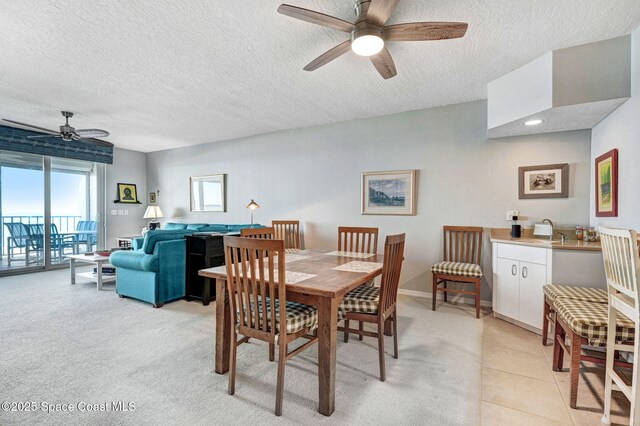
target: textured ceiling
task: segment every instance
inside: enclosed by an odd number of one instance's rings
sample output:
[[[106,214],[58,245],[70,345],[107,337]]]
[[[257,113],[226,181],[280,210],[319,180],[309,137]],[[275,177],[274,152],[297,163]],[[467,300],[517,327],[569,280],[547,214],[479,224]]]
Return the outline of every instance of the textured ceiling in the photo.
[[[549,51],[630,33],[640,22],[639,0],[534,0],[402,0],[389,22],[434,21],[467,21],[470,27],[464,39],[434,42],[393,42],[388,44],[397,66],[399,76],[385,82],[367,59],[348,53],[313,73],[302,71],[304,64],[349,37],[344,33],[299,21],[275,13],[280,0],[225,1],[173,0],[74,0],[0,0],[0,117],[56,128],[62,121],[59,111],[64,108],[78,113],[71,124],[79,128],[94,127],[108,129],[113,135],[107,139],[119,147],[146,152],[294,128],[388,114],[486,98],[486,83]],[[352,0],[288,0],[292,4],[316,10],[348,20],[353,20]]]

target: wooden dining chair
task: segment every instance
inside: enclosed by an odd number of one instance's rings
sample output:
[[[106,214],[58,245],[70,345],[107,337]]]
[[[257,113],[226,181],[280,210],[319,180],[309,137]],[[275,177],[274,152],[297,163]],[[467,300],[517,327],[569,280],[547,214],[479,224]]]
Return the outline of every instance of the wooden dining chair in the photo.
[[[614,385],[630,402],[630,425],[640,426],[640,393],[638,388],[640,377],[638,373],[638,355],[640,347],[640,257],[638,253],[637,238],[637,233],[632,230],[613,229],[600,227],[599,231],[601,238],[604,266],[609,298],[606,353],[604,413],[602,419],[602,423],[611,425],[610,418],[612,391]],[[630,386],[614,368],[616,351],[632,352],[634,361]],[[621,319],[630,322],[629,328],[633,329],[633,334],[628,337],[634,345],[624,345],[620,344],[617,325]],[[617,332],[608,332],[615,329]]]
[[[270,227],[265,227],[263,228],[245,228],[241,229],[241,237],[249,238],[266,239],[274,239],[274,228]]]
[[[345,319],[344,327],[339,327],[340,330],[345,332],[345,342],[347,342],[349,333],[378,338],[380,381],[386,381],[384,342],[384,324],[387,319],[391,319],[393,324],[394,358],[398,359],[397,310],[397,297],[400,274],[402,267],[405,239],[405,234],[396,235],[387,236],[385,243],[382,278],[380,287],[370,286],[361,286],[346,294],[338,308],[339,320]],[[376,332],[365,331],[361,329],[357,330],[348,328],[350,320],[354,320],[376,324],[378,328]]]
[[[432,310],[436,311],[436,298],[438,292],[442,292],[444,300],[447,303],[447,293],[453,293],[475,295],[476,313],[476,318],[480,317],[480,288],[483,275],[481,267],[482,237],[483,227],[455,226],[443,226],[444,248],[443,261],[432,266],[431,270],[433,277]],[[447,282],[466,283],[474,284],[474,291],[459,289],[451,289],[447,287]],[[438,286],[443,283],[443,287]]]
[[[228,389],[230,395],[235,394],[236,364],[237,347],[251,338],[261,340],[278,347],[279,356],[278,361],[275,414],[280,417],[282,410],[285,362],[318,341],[316,337],[308,334],[317,327],[318,314],[316,308],[308,305],[287,301],[285,262],[275,260],[285,258],[284,242],[280,240],[273,240],[224,236],[227,287],[230,301],[231,327],[230,367]],[[288,353],[288,344],[299,338],[307,338],[307,342]],[[238,334],[243,336],[239,341]]]
[[[364,253],[377,254],[378,236],[378,227],[352,227],[340,226],[338,229],[338,251],[343,251],[359,253]]]
[[[272,226],[274,230],[276,239],[284,240],[285,244],[285,249],[301,249],[300,222],[296,220],[272,220]]]

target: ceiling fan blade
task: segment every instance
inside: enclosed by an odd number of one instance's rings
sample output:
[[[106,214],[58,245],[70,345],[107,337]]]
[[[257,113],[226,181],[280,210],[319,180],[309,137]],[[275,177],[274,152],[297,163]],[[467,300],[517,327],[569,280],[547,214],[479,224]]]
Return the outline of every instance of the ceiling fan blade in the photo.
[[[105,137],[107,137],[111,134],[109,132],[101,129],[76,129],[75,132],[77,135],[83,138]]]
[[[3,119],[3,121],[4,121],[22,126],[33,128],[42,131],[57,135],[59,132],[57,131],[48,129],[33,125],[7,119]]]
[[[366,22],[382,27],[387,21],[395,9],[399,1],[400,0],[371,0],[367,14],[365,18]]]
[[[318,68],[328,63],[350,50],[351,40],[347,40],[322,54],[307,65],[304,68],[305,71],[313,71]]]
[[[468,27],[468,23],[458,22],[418,22],[414,23],[407,23],[388,26],[383,28],[382,35],[383,39],[391,41],[415,41],[438,40],[460,38],[464,36]]]
[[[28,139],[37,138],[42,138],[49,137],[59,138],[63,137],[59,134],[55,135],[51,135],[47,134],[48,135],[41,135],[27,136]]]
[[[311,23],[335,29],[346,32],[350,32],[356,27],[351,23],[335,17],[310,10],[285,4],[281,4],[278,8],[277,11],[282,14],[290,17]]]
[[[387,48],[385,46],[379,53],[370,57],[371,61],[376,69],[385,80],[393,77],[397,75],[395,64]]]

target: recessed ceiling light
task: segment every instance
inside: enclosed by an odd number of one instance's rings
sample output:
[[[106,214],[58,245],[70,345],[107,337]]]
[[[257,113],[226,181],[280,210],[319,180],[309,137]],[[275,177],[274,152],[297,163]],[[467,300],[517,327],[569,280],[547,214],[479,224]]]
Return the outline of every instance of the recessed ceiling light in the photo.
[[[545,121],[546,120],[538,119],[531,119],[533,120],[526,121],[524,124],[527,126],[533,126],[538,125]]]

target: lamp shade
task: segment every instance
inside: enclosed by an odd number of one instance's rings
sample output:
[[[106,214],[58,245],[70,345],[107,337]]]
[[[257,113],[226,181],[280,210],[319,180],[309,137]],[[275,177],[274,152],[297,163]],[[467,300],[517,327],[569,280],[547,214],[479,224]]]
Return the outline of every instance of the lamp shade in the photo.
[[[152,205],[148,206],[144,214],[143,218],[148,219],[152,219],[163,218],[163,214],[159,206],[155,205]]]
[[[247,206],[246,208],[253,210],[260,208],[260,205],[256,203],[252,198],[251,201]]]

